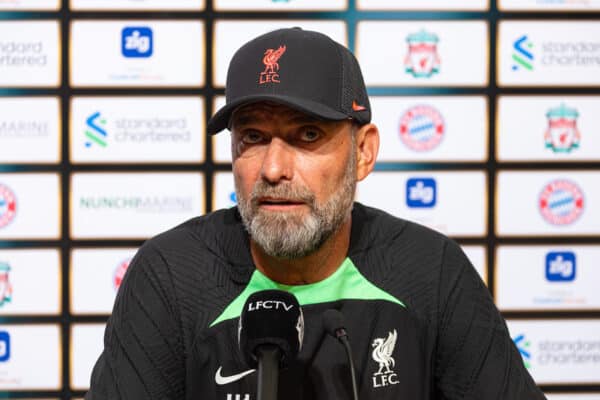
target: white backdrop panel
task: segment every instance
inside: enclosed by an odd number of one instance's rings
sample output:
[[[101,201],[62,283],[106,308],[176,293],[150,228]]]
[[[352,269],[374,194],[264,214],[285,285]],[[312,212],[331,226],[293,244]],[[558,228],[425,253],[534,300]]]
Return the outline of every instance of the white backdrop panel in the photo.
[[[202,162],[204,158],[205,123],[204,116],[204,100],[200,97],[137,96],[115,97],[80,97],[72,97],[70,119],[70,151],[72,163],[183,163]]]
[[[60,160],[62,136],[61,131],[61,116],[60,101],[58,97],[4,97],[0,98],[0,164],[19,164],[58,163]]]
[[[148,238],[173,227],[191,218],[201,215],[205,212],[204,195],[204,179],[201,173],[76,173],[72,175],[71,186],[71,225],[70,230],[72,238]]]
[[[357,201],[372,206],[380,208],[396,216],[417,222],[448,235],[455,236],[475,237],[485,235],[487,231],[487,207],[486,203],[487,181],[485,173],[477,171],[470,172],[464,171],[382,171],[373,173],[357,185]]]
[[[488,81],[489,45],[487,21],[360,21],[358,24],[356,42],[356,54],[361,65],[366,85],[371,86],[486,86]],[[414,36],[415,47],[431,45],[430,49],[419,51],[415,50],[409,51],[408,40]],[[407,72],[407,67],[420,71],[423,75],[418,77],[412,72]],[[394,43],[392,50],[388,47]],[[437,64],[437,73],[434,68]]]

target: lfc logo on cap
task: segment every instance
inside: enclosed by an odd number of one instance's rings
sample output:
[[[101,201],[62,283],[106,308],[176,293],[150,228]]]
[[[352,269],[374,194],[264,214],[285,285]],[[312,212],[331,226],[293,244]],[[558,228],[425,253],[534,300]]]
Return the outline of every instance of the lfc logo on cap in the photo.
[[[265,70],[260,73],[259,84],[272,83],[280,83],[279,76],[277,72],[279,69],[278,59],[284,54],[286,50],[286,45],[281,45],[277,50],[271,49],[266,50],[262,61],[265,66]]]

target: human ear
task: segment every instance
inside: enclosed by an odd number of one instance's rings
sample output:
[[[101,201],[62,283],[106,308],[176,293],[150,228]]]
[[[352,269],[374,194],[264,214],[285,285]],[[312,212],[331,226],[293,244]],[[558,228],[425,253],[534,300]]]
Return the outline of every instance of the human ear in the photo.
[[[379,131],[376,125],[372,124],[366,124],[361,126],[356,133],[356,151],[357,161],[356,165],[357,181],[361,181],[369,175],[373,169],[375,164],[379,148]]]

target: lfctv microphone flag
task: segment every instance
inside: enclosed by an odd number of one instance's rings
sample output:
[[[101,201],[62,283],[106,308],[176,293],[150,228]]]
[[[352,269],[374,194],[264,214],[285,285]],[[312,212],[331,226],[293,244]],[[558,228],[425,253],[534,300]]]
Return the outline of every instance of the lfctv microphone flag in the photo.
[[[255,293],[248,297],[239,320],[238,337],[240,348],[246,361],[250,367],[255,368],[257,364],[256,349],[262,345],[276,345],[281,351],[281,365],[285,366],[289,361],[295,358],[301,349],[304,335],[304,320],[301,308],[294,294],[278,290],[263,290]]]

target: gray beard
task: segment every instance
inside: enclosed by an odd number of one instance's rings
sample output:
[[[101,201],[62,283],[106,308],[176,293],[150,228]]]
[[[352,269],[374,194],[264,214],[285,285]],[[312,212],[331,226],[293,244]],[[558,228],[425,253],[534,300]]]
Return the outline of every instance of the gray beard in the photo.
[[[238,199],[238,208],[243,222],[253,241],[259,245],[267,255],[282,259],[297,259],[308,255],[319,249],[342,225],[350,217],[356,186],[356,155],[353,147],[350,157],[342,182],[328,200],[323,204],[318,204],[313,193],[306,187],[296,187],[288,182],[273,185],[263,180],[259,180],[254,186],[250,199],[244,198],[236,187],[236,195]],[[310,209],[309,215],[304,216],[287,212],[266,212],[259,208],[258,199],[262,197],[284,198],[302,201],[308,205]]]

